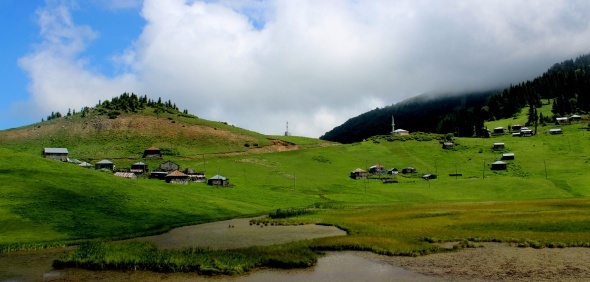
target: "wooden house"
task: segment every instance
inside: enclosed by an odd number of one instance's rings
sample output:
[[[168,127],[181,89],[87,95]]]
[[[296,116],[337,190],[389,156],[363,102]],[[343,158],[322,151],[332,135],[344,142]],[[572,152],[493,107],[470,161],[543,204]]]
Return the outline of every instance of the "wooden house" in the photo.
[[[531,130],[527,128],[522,128],[520,131],[520,136],[523,137],[531,137],[533,134],[532,130]]]
[[[563,134],[563,132],[561,128],[554,128],[556,129],[551,129],[550,128],[549,133],[553,135],[558,134]]]
[[[491,170],[506,170],[507,168],[507,164],[505,162],[501,161],[497,161],[491,164]]]
[[[220,175],[216,175],[208,179],[207,183],[208,185],[217,186],[228,186],[229,184],[229,179]]]
[[[357,168],[350,173],[350,177],[353,179],[366,179],[368,174],[366,173],[368,172],[360,168]]]
[[[95,164],[95,169],[100,170],[114,170],[115,164],[109,160],[108,160],[105,159],[100,161]]]
[[[500,150],[505,148],[505,144],[503,143],[501,143],[497,142],[499,143],[494,143],[493,145],[493,149],[496,150]]]
[[[176,170],[172,172],[168,174],[167,174],[165,178],[167,183],[180,184],[189,184],[190,180],[190,177],[187,175],[177,170]]]
[[[502,127],[498,127],[494,128],[493,132],[496,134],[501,134],[505,133],[505,129]]]
[[[164,171],[171,172],[175,171],[176,170],[180,170],[180,166],[177,164],[169,160],[160,165],[159,168]]]
[[[130,172],[138,174],[142,174],[148,172],[148,165],[142,162],[138,162],[136,163],[131,165],[131,167]]]
[[[371,166],[369,169],[369,173],[374,174],[384,174],[386,173],[386,169],[383,165],[378,164]]]
[[[514,125],[512,127],[513,132],[514,131],[520,131],[520,130],[522,127],[522,125],[518,124]]]
[[[399,172],[397,168],[392,168],[388,170],[387,173],[388,174],[393,175],[397,175]]]
[[[188,175],[191,181],[196,182],[206,182],[206,177],[204,172],[202,171],[196,171],[191,168],[187,168],[182,172],[187,175]]]
[[[149,148],[145,150],[144,149],[143,158],[147,158],[151,159],[156,158],[162,158],[161,150],[153,146]]]
[[[573,115],[569,117],[569,120],[572,121],[577,121],[581,120],[581,116],[579,115]]]
[[[557,117],[556,120],[556,122],[561,124],[564,123],[569,123],[569,118],[565,117]]]
[[[68,149],[66,148],[44,148],[42,154],[44,158],[59,160],[64,162],[68,161]]]
[[[408,166],[408,167],[403,168],[402,171],[403,174],[413,173],[417,173],[417,170],[415,168],[411,167]]]
[[[170,172],[161,169],[161,168],[157,168],[159,169],[153,170],[150,173],[150,178],[154,178],[163,180],[163,179],[167,178],[166,177]]]
[[[504,153],[503,155],[502,153],[502,158],[500,159],[505,160],[514,160],[515,156],[514,153]]]

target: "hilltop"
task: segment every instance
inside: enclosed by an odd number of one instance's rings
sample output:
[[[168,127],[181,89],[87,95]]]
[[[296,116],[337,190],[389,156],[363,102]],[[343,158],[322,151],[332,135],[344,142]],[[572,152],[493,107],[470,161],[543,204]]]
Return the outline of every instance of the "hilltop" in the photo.
[[[268,136],[231,125],[225,122],[206,120],[190,114],[185,110],[180,112],[175,104],[169,101],[162,103],[160,98],[157,103],[146,97],[138,97],[133,94],[123,93],[120,97],[100,102],[94,107],[85,107],[79,111],[69,111],[66,116],[55,112],[42,122],[18,128],[0,131],[0,147],[8,147],[15,151],[39,154],[44,147],[64,147],[69,149],[73,157],[83,160],[89,160],[106,158],[115,159],[136,159],[141,157],[144,149],[155,145],[167,156],[190,158],[207,154],[236,153],[250,151],[267,151],[293,149],[299,148],[285,139],[303,143],[309,143],[311,139],[296,137]],[[323,142],[317,140],[310,143],[319,144]]]

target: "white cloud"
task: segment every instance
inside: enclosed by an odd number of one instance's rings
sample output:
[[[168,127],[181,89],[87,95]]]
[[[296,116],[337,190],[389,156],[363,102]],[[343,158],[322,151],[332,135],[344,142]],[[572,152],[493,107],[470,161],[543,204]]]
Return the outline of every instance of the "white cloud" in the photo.
[[[586,53],[590,47],[590,1],[458,1],[254,1],[222,1],[144,0],[141,12],[147,23],[141,35],[129,47],[126,53],[117,55],[118,61],[131,71],[113,79],[94,72],[79,54],[95,36],[89,27],[81,27],[72,22],[67,10],[46,10],[54,18],[41,16],[42,35],[47,39],[38,50],[24,58],[21,63],[31,76],[33,99],[43,104],[67,92],[67,98],[60,102],[88,99],[94,102],[107,91],[107,98],[126,91],[170,99],[200,117],[231,122],[238,126],[268,134],[283,134],[287,120],[292,134],[316,137],[356,115],[424,92],[440,90],[478,90],[519,82],[539,75],[554,63]],[[49,75],[43,66],[61,66]]]

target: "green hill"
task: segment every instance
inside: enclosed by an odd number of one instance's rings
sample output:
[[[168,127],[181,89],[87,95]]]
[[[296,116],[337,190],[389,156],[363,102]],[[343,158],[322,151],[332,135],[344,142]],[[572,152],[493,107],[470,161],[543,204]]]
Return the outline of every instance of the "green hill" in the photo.
[[[588,116],[581,116],[585,120],[559,125],[564,134],[552,135],[547,133],[555,124],[538,124],[538,135],[530,137],[514,137],[509,133],[494,135],[490,138],[453,138],[453,149],[443,149],[441,144],[451,136],[421,133],[404,136],[377,135],[352,144],[330,143],[316,139],[288,136],[267,136],[218,122],[207,121],[176,110],[170,112],[146,105],[143,109],[120,113],[115,117],[90,110],[20,128],[0,132],[0,245],[2,251],[133,237],[163,232],[173,227],[231,218],[267,214],[278,209],[291,211],[298,216],[269,221],[279,224],[319,223],[336,225],[348,231],[349,236],[313,240],[289,245],[289,252],[313,259],[308,250],[368,250],[389,255],[417,255],[446,251],[430,242],[447,241],[490,241],[513,242],[526,246],[590,246],[587,209],[590,204],[590,134],[587,130]],[[83,160],[113,158],[120,169],[142,159],[141,154],[148,146],[158,146],[167,152],[162,160],[145,160],[152,169],[169,159],[185,167],[204,170],[208,177],[219,174],[229,178],[232,186],[223,188],[200,183],[177,185],[143,177],[133,180],[116,177],[112,173],[83,168],[74,164],[41,158],[42,147],[68,147],[71,158]],[[348,176],[356,168],[366,169],[376,164],[400,170],[408,165],[417,168],[417,174],[372,175],[367,179],[354,180]],[[527,108],[513,118],[485,123],[488,128],[519,124],[527,119]],[[491,164],[509,152],[515,154],[515,160],[507,160],[507,170],[491,170]],[[76,256],[113,251],[96,245],[84,245]],[[272,257],[281,252],[284,246],[273,246],[260,252]],[[422,179],[422,174],[436,174],[438,178],[426,181]],[[504,149],[494,150],[493,143],[505,143]],[[231,251],[247,254],[251,249]],[[548,111],[550,106],[543,106],[539,111]],[[134,265],[126,260],[118,265]],[[135,253],[132,245],[126,252]]]

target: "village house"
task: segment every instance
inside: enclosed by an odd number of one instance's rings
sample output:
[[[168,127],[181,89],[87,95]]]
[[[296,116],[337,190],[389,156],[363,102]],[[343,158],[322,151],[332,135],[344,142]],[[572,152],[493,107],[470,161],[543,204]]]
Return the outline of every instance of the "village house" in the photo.
[[[503,155],[502,153],[502,158],[500,159],[505,160],[514,160],[515,156],[514,153],[504,153]]]
[[[360,168],[357,168],[350,173],[350,177],[353,179],[366,179],[367,177],[367,171],[364,170]]]
[[[498,127],[494,128],[494,133],[497,134],[501,134],[505,133],[505,129],[502,127]]]
[[[563,134],[563,132],[561,128],[554,128],[556,129],[551,129],[550,128],[549,133],[553,135],[556,134]]]
[[[172,172],[168,174],[167,174],[165,178],[167,183],[180,184],[189,184],[190,180],[190,177],[187,175],[177,170],[176,170]]]
[[[520,130],[522,127],[522,125],[518,124],[514,125],[512,127],[513,132],[514,131],[520,131]]]
[[[150,174],[150,178],[154,178],[163,180],[163,179],[167,178],[166,177],[170,172],[160,169],[162,168],[158,168],[156,169],[151,171]]]
[[[581,116],[579,115],[573,115],[569,117],[570,121],[577,121],[581,120]]]
[[[162,155],[160,149],[157,148],[152,146],[152,147],[149,148],[145,150],[144,149],[143,158],[153,159],[156,158],[162,158]]]
[[[402,170],[402,174],[415,173],[417,173],[417,170],[415,168],[411,167],[408,166],[408,167],[403,168]]]
[[[148,165],[142,162],[138,162],[136,163],[131,165],[131,169],[130,170],[132,173],[141,174],[148,172]]]
[[[374,174],[385,174],[386,172],[386,168],[383,166],[379,164],[378,164],[371,166],[369,169],[369,173]]]
[[[105,159],[100,161],[95,164],[95,169],[98,170],[114,170],[115,164],[109,160],[108,160]]]
[[[217,186],[228,186],[229,184],[229,179],[223,176],[219,175],[216,175],[208,179],[207,183],[208,185]]]
[[[497,161],[491,164],[491,170],[506,170],[507,168],[507,164],[505,162],[501,161]]]
[[[196,182],[206,182],[206,177],[204,172],[200,171],[196,171],[191,168],[187,168],[182,172],[187,175],[188,175],[191,181]]]
[[[503,143],[501,143],[497,142],[499,143],[494,143],[493,145],[493,149],[496,150],[504,149],[505,148],[505,144]]]
[[[387,173],[388,174],[393,175],[397,175],[399,172],[397,168],[392,168],[388,170]]]
[[[42,153],[43,157],[46,158],[58,160],[65,162],[68,161],[68,149],[66,148],[44,148],[43,152]]]
[[[563,123],[569,123],[569,119],[566,117],[557,117],[556,119],[556,123],[562,124]]]

